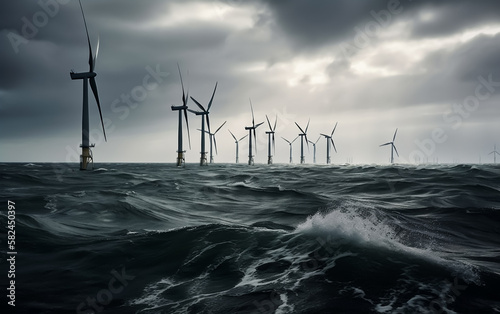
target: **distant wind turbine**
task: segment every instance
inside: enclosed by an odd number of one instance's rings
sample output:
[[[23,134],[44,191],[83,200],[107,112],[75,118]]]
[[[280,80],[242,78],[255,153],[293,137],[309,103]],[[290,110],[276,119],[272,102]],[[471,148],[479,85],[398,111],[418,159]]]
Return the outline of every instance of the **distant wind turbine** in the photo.
[[[494,162],[495,164],[496,162],[496,157],[497,153],[499,156],[500,154],[497,150],[496,152],[496,143],[494,146],[494,150],[488,154],[493,154]]]
[[[267,134],[268,134],[268,164],[272,164],[273,163],[272,156],[272,151],[275,153],[275,133],[277,122],[277,115],[276,117],[274,125],[274,127],[273,128],[266,114],[266,118],[269,126],[269,131],[264,132]],[[272,147],[273,149],[271,152],[271,141],[272,143]]]
[[[330,135],[328,135],[321,133],[320,135],[325,137],[326,138],[327,148],[327,156],[326,163],[329,164],[331,163],[330,150],[330,142],[331,142],[336,153],[337,151],[334,142],[332,138],[337,126],[338,122],[337,121]]]
[[[228,130],[231,134],[235,141],[236,147],[236,163],[239,163],[239,141],[240,141],[247,137],[248,135],[248,134],[244,136],[238,140],[230,130]]]
[[[290,150],[290,163],[294,162],[293,161],[292,156],[292,146],[293,142],[295,142],[299,136],[298,135],[295,139],[290,142],[290,141],[283,137],[281,138],[284,140],[289,144]]]
[[[298,135],[299,136],[301,137],[301,157],[300,162],[301,164],[305,163],[304,150],[303,151],[304,138],[307,145],[307,147],[309,147],[308,145],[307,132],[310,121],[310,118],[305,129],[305,132],[295,121],[295,123],[301,132],[303,132]]]
[[[217,87],[218,83],[216,83],[215,86],[214,90],[206,110],[195,98],[191,97],[190,97],[197,105],[201,110],[202,111],[195,111],[190,109],[186,109],[189,111],[197,115],[201,115],[202,117],[201,140],[201,149],[200,166],[202,166],[207,165],[207,161],[205,147],[205,119],[206,119],[208,130],[210,133],[209,113]]]
[[[177,161],[177,167],[181,166],[185,163],[185,159],[183,147],[182,124],[182,113],[184,113],[188,135],[189,146],[191,150],[190,140],[189,127],[187,113],[188,108],[187,103],[189,98],[188,93],[189,92],[185,93],[183,83],[182,76],[179,64],[177,64],[181,82],[182,90],[182,100],[183,106],[171,106],[172,111],[178,111],[178,145],[177,154],[178,152]]]
[[[205,130],[205,133],[209,134],[210,146],[210,163],[214,163],[213,152],[212,147],[215,146],[216,155],[218,153],[217,150],[216,140],[215,136],[218,131],[225,125],[227,121],[226,121],[213,133],[210,132]],[[201,131],[203,130],[199,129],[197,130]]]
[[[82,5],[80,0],[80,6],[84,22],[87,38],[89,50],[89,65],[90,67],[89,72],[76,73],[71,70],[70,75],[72,80],[83,80],[83,101],[82,124],[82,143],[80,147],[82,148],[82,155],[80,155],[80,170],[87,170],[88,163],[92,163],[92,169],[93,167],[93,155],[91,149],[96,144],[89,144],[89,134],[90,130],[89,125],[88,91],[88,84],[90,83],[91,88],[95,98],[99,112],[105,141],[107,141],[102,115],[96,82],[95,80],[96,74],[94,71],[99,48],[99,41],[98,39],[95,57],[92,54],[92,49],[89,37],[88,30]]]
[[[317,140],[316,142],[309,141],[309,144],[310,142],[313,146],[313,163],[316,163],[316,145],[319,140],[321,137],[321,135],[320,135]]]
[[[397,131],[398,130],[397,128],[394,134],[393,138],[394,139],[390,142],[380,145],[379,147],[389,145],[391,145],[391,164],[392,164],[394,160],[393,157],[394,150],[399,158],[399,155],[395,146],[394,143],[396,137]]]
[[[253,166],[254,162],[252,147],[252,131],[253,129],[253,133],[255,142],[256,142],[256,128],[263,124],[265,122],[262,122],[256,125],[254,119],[254,117],[253,108],[252,103],[250,98],[250,103],[252,115],[252,126],[248,127],[244,127],[246,128],[244,129],[249,131],[249,156],[248,164]],[[256,153],[257,152],[257,148],[255,148]]]

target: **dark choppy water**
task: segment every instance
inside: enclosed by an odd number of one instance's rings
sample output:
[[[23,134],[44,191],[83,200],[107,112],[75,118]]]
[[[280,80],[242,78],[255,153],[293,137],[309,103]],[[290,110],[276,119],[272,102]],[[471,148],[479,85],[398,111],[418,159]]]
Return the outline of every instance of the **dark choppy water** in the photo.
[[[359,166],[213,165],[203,168],[193,164],[181,170],[170,164],[100,164],[94,172],[80,172],[77,165],[53,164],[0,164],[1,234],[1,307],[3,313],[345,313],[500,313],[500,167],[491,165],[404,167]],[[7,305],[6,291],[7,275],[6,212],[8,200],[16,201],[16,312]]]

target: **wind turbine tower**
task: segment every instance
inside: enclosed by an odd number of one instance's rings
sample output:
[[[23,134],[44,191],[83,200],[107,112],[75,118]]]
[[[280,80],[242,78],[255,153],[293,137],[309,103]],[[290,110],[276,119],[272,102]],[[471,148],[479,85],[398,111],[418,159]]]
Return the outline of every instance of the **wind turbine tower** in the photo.
[[[248,135],[248,134],[244,136],[238,140],[230,130],[228,130],[231,134],[235,141],[236,147],[236,163],[239,163],[239,141],[240,141],[247,137]]]
[[[80,146],[82,149],[82,153],[80,156],[80,170],[87,170],[88,164],[91,163],[93,169],[93,155],[91,149],[96,144],[89,144],[89,132],[90,130],[89,125],[88,88],[89,82],[95,98],[99,112],[105,141],[107,141],[106,135],[104,127],[101,108],[95,79],[96,75],[94,71],[99,48],[99,40],[97,43],[96,53],[94,57],[92,54],[92,49],[89,37],[88,30],[82,5],[80,0],[80,6],[84,22],[87,38],[89,50],[89,64],[90,68],[88,72],[75,73],[74,71],[69,72],[72,80],[83,80],[83,100],[82,123],[82,143]]]
[[[200,162],[200,166],[205,166],[207,165],[207,161],[205,147],[205,119],[206,119],[208,130],[210,133],[209,113],[217,87],[218,83],[216,83],[215,86],[214,90],[209,103],[206,110],[195,98],[191,97],[190,97],[197,105],[201,110],[202,111],[195,111],[190,109],[186,109],[189,111],[197,115],[201,115],[202,119],[201,138],[201,150],[200,155],[201,153]]]
[[[275,153],[275,131],[277,123],[277,115],[275,119],[274,127],[271,127],[271,124],[266,114],[266,118],[269,126],[269,131],[264,132],[268,135],[268,164],[272,164],[273,163],[272,156],[272,151],[274,151]],[[271,151],[271,141],[273,150]]]
[[[313,146],[313,163],[316,163],[316,145],[319,140],[322,137],[320,136],[319,136],[316,142],[309,141],[309,144],[310,142]]]
[[[294,162],[293,161],[292,156],[292,146],[293,142],[295,142],[299,136],[298,136],[293,140],[291,142],[283,137],[281,138],[284,140],[289,144],[290,150],[290,163]]]
[[[253,153],[252,148],[252,131],[253,129],[253,133],[255,142],[256,142],[256,128],[263,124],[264,122],[258,123],[260,124],[255,125],[254,117],[253,108],[251,100],[250,99],[250,103],[252,115],[252,126],[248,127],[244,127],[246,128],[244,129],[249,131],[249,156],[248,165],[253,165],[254,163]],[[255,150],[256,151],[257,151],[256,147]]]
[[[488,154],[493,154],[494,162],[495,164],[496,162],[496,157],[497,153],[499,156],[500,154],[497,150],[496,152],[496,143],[494,146],[494,150]]]
[[[181,82],[182,90],[182,98],[183,106],[171,106],[172,111],[178,111],[178,145],[177,154],[178,152],[177,161],[177,166],[179,167],[185,165],[185,159],[183,147],[182,124],[182,113],[184,113],[188,135],[189,142],[189,146],[191,149],[190,140],[189,127],[187,113],[188,105],[187,107],[188,97],[188,93],[185,93],[183,83],[182,76],[179,64],[177,64]]]
[[[331,163],[330,150],[330,142],[331,142],[336,153],[337,151],[334,142],[332,138],[337,126],[338,122],[337,122],[334,127],[330,135],[328,135],[321,133],[320,135],[325,137],[326,138],[327,146],[327,156],[326,163],[329,164]]]
[[[210,146],[210,163],[214,163],[213,152],[212,147],[215,146],[216,155],[218,153],[217,150],[216,140],[215,136],[218,131],[225,125],[227,121],[226,121],[213,133],[210,132],[205,130],[205,133],[209,134]],[[197,130],[201,131],[203,130],[199,129]]]
[[[305,129],[305,132],[295,121],[295,123],[299,129],[302,133],[299,133],[299,135],[297,135],[301,137],[301,157],[300,162],[301,164],[305,163],[304,150],[303,151],[304,138],[307,145],[309,147],[308,145],[307,132],[310,120],[309,118],[307,125]]]
[[[384,143],[386,144],[382,144],[378,147],[389,145],[391,145],[391,163],[392,165],[394,161],[393,156],[393,154],[394,150],[399,158],[399,155],[395,146],[394,143],[396,137],[397,131],[398,130],[397,128],[394,134],[393,139],[391,142]]]

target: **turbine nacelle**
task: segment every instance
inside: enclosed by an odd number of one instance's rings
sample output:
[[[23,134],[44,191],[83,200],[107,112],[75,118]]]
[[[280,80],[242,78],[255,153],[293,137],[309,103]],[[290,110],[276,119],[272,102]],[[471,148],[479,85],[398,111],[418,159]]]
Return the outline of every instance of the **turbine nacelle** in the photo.
[[[88,79],[96,77],[97,74],[94,72],[86,72],[76,73],[72,71],[73,72],[70,72],[71,79],[74,80],[84,79]]]
[[[188,108],[188,106],[176,106],[172,105],[171,108],[173,110],[187,110]]]

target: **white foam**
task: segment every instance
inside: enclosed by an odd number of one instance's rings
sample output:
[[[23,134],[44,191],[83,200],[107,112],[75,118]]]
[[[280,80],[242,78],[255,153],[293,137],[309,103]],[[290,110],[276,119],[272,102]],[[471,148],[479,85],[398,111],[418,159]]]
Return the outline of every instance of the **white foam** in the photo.
[[[446,253],[430,248],[423,249],[410,246],[403,239],[399,237],[395,229],[396,223],[390,216],[379,212],[374,208],[367,207],[365,204],[350,202],[346,202],[326,213],[317,213],[307,218],[306,221],[297,226],[295,232],[306,234],[320,235],[324,239],[326,234],[327,241],[333,238],[337,243],[342,241],[351,243],[354,242],[364,245],[382,247],[394,251],[419,257],[436,263],[459,272],[465,281],[479,282],[479,276],[475,268],[469,264],[449,258]]]
[[[301,233],[316,233],[327,234],[352,241],[364,243],[370,243],[379,246],[393,247],[401,244],[397,240],[397,234],[391,226],[377,217],[374,209],[368,208],[358,208],[353,204],[348,204],[347,206],[335,209],[327,213],[317,213],[309,218],[304,222],[298,225],[295,231]]]
[[[275,314],[284,314],[293,313],[294,311],[294,306],[289,304],[288,303],[288,298],[286,294],[286,293],[282,294],[279,294],[280,299],[282,303],[277,309],[276,308]]]

